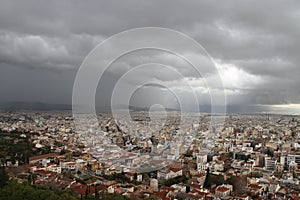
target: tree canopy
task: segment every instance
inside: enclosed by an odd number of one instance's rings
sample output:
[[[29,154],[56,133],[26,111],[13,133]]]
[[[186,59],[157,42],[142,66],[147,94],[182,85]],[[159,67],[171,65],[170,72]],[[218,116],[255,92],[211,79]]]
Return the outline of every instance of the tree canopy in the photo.
[[[4,187],[0,189],[0,199],[23,200],[38,200],[42,199],[49,200],[73,200],[78,199],[70,193],[66,191],[63,191],[59,190],[55,191],[48,189],[40,188],[33,186],[32,186],[27,183],[19,183],[15,180],[12,180],[7,183]]]

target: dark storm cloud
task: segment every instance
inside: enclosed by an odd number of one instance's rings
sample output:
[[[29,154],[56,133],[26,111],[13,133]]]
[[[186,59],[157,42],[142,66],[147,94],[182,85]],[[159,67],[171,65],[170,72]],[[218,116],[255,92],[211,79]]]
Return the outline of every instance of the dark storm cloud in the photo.
[[[300,90],[299,92],[300,78],[299,56],[300,48],[300,1],[270,1],[254,1],[181,1],[177,0],[159,1],[142,1],[138,0],[122,1],[41,1],[36,0],[20,1],[1,0],[0,13],[0,60],[1,76],[13,77],[23,79],[22,87],[10,86],[0,88],[1,96],[5,95],[7,100],[30,100],[35,101],[42,93],[44,98],[48,96],[40,91],[54,91],[58,84],[64,85],[65,94],[61,91],[58,98],[65,102],[71,101],[70,92],[75,71],[88,53],[100,42],[112,35],[131,28],[150,26],[156,26],[174,29],[182,32],[194,38],[217,60],[225,86],[228,91],[228,103],[243,104],[271,104],[300,103]],[[152,59],[163,60],[175,66],[184,76],[193,77],[193,72],[183,66],[180,62],[163,55],[151,55],[138,57],[145,62]],[[111,76],[119,76],[121,65],[128,70],[138,63],[135,58],[128,57],[126,61],[119,62],[119,68],[111,69]],[[27,90],[27,95],[33,98],[24,98],[17,93],[24,92],[24,87],[33,88],[32,80],[37,81],[41,90]],[[56,84],[49,84],[49,77],[53,77],[52,73],[63,74],[55,78]],[[209,78],[214,79],[214,75],[208,69],[203,72]],[[107,88],[111,88],[112,80],[108,77]],[[39,80],[33,78],[40,75]],[[11,66],[15,70],[8,70]],[[68,77],[66,73],[73,74]],[[13,82],[7,80],[7,84]],[[15,85],[21,82],[16,81]]]

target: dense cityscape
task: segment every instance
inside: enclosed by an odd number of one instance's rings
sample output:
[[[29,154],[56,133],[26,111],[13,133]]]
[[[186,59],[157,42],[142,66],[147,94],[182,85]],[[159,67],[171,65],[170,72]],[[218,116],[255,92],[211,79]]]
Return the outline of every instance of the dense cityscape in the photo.
[[[99,154],[97,142],[89,146],[82,143],[78,138],[71,113],[62,111],[52,112],[16,111],[14,112],[2,112],[0,116],[0,153],[1,165],[4,169],[8,180],[54,191],[65,191],[74,198],[87,199],[231,199],[298,199],[300,189],[299,185],[300,173],[299,116],[265,114],[249,115],[227,115],[223,128],[219,130],[209,126],[209,115],[202,115],[197,123],[185,128],[186,133],[195,133],[196,136],[186,151],[179,151],[179,156],[170,163],[161,164],[162,168],[151,168],[140,172],[136,166],[143,166],[143,156],[136,156],[135,152],[150,152],[157,148],[158,142],[178,129],[178,119],[170,120],[159,133],[148,138],[130,138],[130,132],[123,132],[108,113],[102,113],[98,115],[102,133],[111,140],[111,149],[107,148]],[[113,163],[113,157],[121,154],[116,160],[120,160],[122,156],[119,149],[124,149],[133,155],[127,155],[123,162]],[[135,112],[135,116],[144,116],[144,112]],[[0,196],[4,199],[5,192],[1,192]],[[1,184],[6,185],[3,178]],[[176,156],[174,151],[170,156]],[[147,120],[145,116],[139,118]]]
[[[132,0],[92,0],[88,1],[60,0],[0,0],[0,200],[253,200],[300,200],[300,36],[300,0],[225,0],[166,0],[162,1]]]

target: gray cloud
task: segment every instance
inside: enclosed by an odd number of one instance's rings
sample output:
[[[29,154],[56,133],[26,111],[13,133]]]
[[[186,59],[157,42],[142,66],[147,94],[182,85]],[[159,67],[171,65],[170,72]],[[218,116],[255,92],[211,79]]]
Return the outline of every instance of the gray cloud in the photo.
[[[91,1],[87,2],[75,1],[42,1],[32,0],[16,2],[8,0],[2,0],[0,8],[0,78],[2,82],[0,89],[1,101],[19,100],[34,101],[61,102],[71,103],[72,82],[76,71],[85,57],[97,44],[113,34],[132,28],[148,26],[156,26],[174,29],[182,32],[192,37],[201,44],[218,62],[227,92],[229,104],[277,104],[300,103],[300,78],[299,56],[300,48],[300,1],[285,1],[228,1],[181,1],[177,0],[163,1],[140,1],[136,0],[124,1]],[[158,61],[171,65],[186,77],[202,78],[195,76],[193,70],[179,60],[164,53],[153,53],[141,54],[137,53],[118,61],[111,68],[99,89],[100,96],[108,95],[108,99],[114,84],[122,74],[140,62]],[[149,71],[137,78],[144,79],[151,78],[158,72],[165,80],[172,81],[172,77],[168,77],[168,72],[161,72]],[[210,68],[203,68],[204,78],[213,80],[216,72]],[[50,95],[57,95],[57,99],[54,98]],[[103,99],[100,104],[108,101]],[[173,86],[177,88],[178,82]]]

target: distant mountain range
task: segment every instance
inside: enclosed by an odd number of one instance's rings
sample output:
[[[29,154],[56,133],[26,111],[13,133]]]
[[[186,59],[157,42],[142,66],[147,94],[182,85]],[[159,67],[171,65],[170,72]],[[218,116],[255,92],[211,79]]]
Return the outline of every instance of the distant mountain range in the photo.
[[[17,110],[39,110],[43,111],[58,110],[72,110],[72,105],[66,104],[50,104],[39,102],[0,102],[0,110],[16,111]],[[147,111],[150,109],[146,107],[129,106],[130,111],[131,110],[138,111]],[[108,106],[101,106],[96,108],[97,111],[109,111],[112,109]],[[128,106],[122,105],[117,106],[118,109],[128,109]],[[166,110],[169,111],[175,111],[176,109],[167,108]]]
[[[61,110],[67,110],[71,111],[72,109],[72,105],[68,104],[50,104],[38,102],[0,102],[0,110],[14,111],[19,110],[38,110],[42,111]],[[245,114],[264,113],[268,113],[273,112],[265,106],[239,105],[227,105],[226,110],[227,114]],[[199,108],[200,112],[208,114],[211,113],[211,106],[209,105],[200,105]],[[141,107],[129,105],[129,109],[133,111],[148,111],[150,107]],[[112,109],[108,106],[101,106],[103,107],[98,107],[95,109],[99,112],[108,112]],[[217,113],[221,113],[222,111],[222,107],[218,106],[214,106],[215,114]],[[116,107],[119,109],[128,109],[128,106],[122,105],[120,105]],[[170,108],[166,108],[167,111],[179,111],[179,109]]]
[[[13,111],[20,110],[39,110],[43,111],[58,110],[71,110],[72,108],[72,106],[67,104],[50,104],[38,102],[3,102],[1,103],[0,104],[0,109],[3,110]]]

